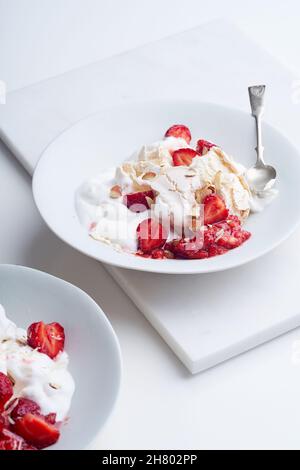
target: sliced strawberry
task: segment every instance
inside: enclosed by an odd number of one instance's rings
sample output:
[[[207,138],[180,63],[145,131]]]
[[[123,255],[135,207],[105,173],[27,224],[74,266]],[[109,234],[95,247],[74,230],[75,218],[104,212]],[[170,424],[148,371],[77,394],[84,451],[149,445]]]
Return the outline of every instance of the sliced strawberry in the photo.
[[[23,438],[28,443],[34,446],[39,449],[42,449],[50,446],[56,443],[60,436],[59,430],[54,426],[48,423],[41,417],[28,413],[23,417],[17,420],[13,427],[14,432]]]
[[[211,257],[222,255],[228,252],[228,249],[225,248],[221,246],[215,245],[217,244],[213,244],[208,247],[208,256]]]
[[[196,240],[196,238],[191,239],[185,239],[175,240],[168,244],[169,249],[174,253],[175,257],[179,258],[192,259],[203,259],[208,257],[208,253],[203,247],[203,243]]]
[[[20,441],[16,441],[13,439],[0,439],[0,451],[4,451],[7,450],[11,451],[18,450],[22,450],[22,446],[20,443]]]
[[[172,154],[173,162],[174,166],[188,166],[192,163],[192,159],[199,154],[195,150],[188,148],[183,148],[181,149],[175,150]]]
[[[155,196],[154,191],[150,190],[149,191],[139,192],[128,194],[124,196],[123,201],[123,202],[127,207],[129,209],[133,212],[139,213],[147,210],[150,208],[149,199],[153,200],[154,202]]]
[[[25,398],[16,398],[12,403],[13,408],[10,415],[13,420],[15,421],[20,418],[29,413],[36,415],[41,415],[41,409],[39,405],[35,402],[32,400]]]
[[[137,230],[138,248],[144,253],[150,253],[154,250],[162,247],[165,243],[168,236],[167,232],[163,226],[158,222],[153,219],[149,218],[144,220],[138,225]]]
[[[12,432],[9,429],[5,428],[0,433],[0,450],[11,450],[15,451],[22,450],[38,450],[26,442],[23,438]]]
[[[55,322],[50,324],[46,324],[42,322],[37,322],[30,325],[27,331],[28,340],[27,338],[28,345],[53,359],[64,349],[65,337],[64,328],[60,324]]]
[[[27,443],[24,439],[17,435],[7,430],[5,430],[5,435],[3,435],[0,439],[0,451],[2,450],[17,451],[26,451],[30,450],[35,451],[38,449],[33,446]]]
[[[220,246],[225,248],[228,249],[233,249],[238,247],[243,243],[250,238],[251,234],[249,232],[242,230],[236,230],[231,233],[227,231],[218,239],[216,243]]]
[[[0,412],[3,411],[5,405],[10,399],[13,395],[13,388],[12,383],[8,376],[1,372],[0,373]]]
[[[231,215],[229,215],[226,220],[227,224],[230,228],[231,230],[236,229],[240,229],[241,225],[241,221],[240,220],[237,216]]]
[[[191,133],[188,127],[184,125],[181,125],[177,124],[172,126],[166,131],[165,136],[165,137],[169,137],[172,136],[176,138],[183,138],[189,144],[191,140]]]
[[[204,155],[212,148],[217,146],[216,145],[208,141],[200,139],[200,140],[197,141],[196,149],[199,154],[203,156]]]
[[[203,200],[204,208],[204,224],[212,224],[226,219],[228,215],[228,211],[225,204],[224,200],[219,196],[214,194],[208,196]]]
[[[47,423],[54,425],[56,422],[56,415],[57,417],[56,413],[49,413],[48,415],[44,416],[44,420],[45,419]]]
[[[211,226],[206,226],[205,225],[203,234],[204,240],[204,248],[206,249],[212,244],[214,244],[218,233],[220,230],[220,228],[216,225],[209,225]]]

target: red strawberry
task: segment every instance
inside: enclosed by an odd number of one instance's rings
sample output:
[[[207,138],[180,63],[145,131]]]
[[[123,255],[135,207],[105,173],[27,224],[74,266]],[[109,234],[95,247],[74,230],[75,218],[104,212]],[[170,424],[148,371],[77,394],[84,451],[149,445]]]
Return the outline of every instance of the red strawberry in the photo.
[[[56,443],[60,436],[59,430],[54,426],[48,423],[41,417],[28,413],[23,417],[17,420],[13,427],[15,433],[22,437],[28,443],[34,446],[39,449],[43,449]]]
[[[26,444],[25,441],[18,436],[16,436],[12,433],[9,433],[12,435],[2,438],[0,438],[0,451],[3,450],[8,450],[12,451],[23,450],[23,445]]]
[[[226,220],[227,224],[230,228],[231,230],[235,229],[239,229],[241,227],[241,223],[240,219],[236,216],[232,215],[229,215]]]
[[[12,451],[21,450],[37,450],[37,449],[27,443],[23,438],[19,436],[7,429],[3,429],[0,433],[0,450],[14,450]]]
[[[36,415],[41,415],[41,409],[39,405],[35,402],[32,400],[25,398],[16,398],[13,402],[12,404],[13,408],[10,415],[13,420],[15,421],[20,418],[21,418],[28,413],[30,413]]]
[[[27,338],[28,345],[53,359],[64,349],[65,337],[64,328],[60,324],[55,322],[50,324],[46,324],[42,322],[33,323],[29,327],[27,331],[28,340]]]
[[[57,417],[56,413],[49,413],[48,415],[44,416],[44,420],[45,419],[47,423],[54,425],[56,422],[56,415]]]
[[[135,254],[140,257],[145,258],[149,258],[153,257],[151,255],[151,253],[144,253],[140,250],[138,250]]]
[[[232,249],[236,248],[246,241],[246,240],[250,238],[251,234],[249,232],[242,230],[236,230],[231,233],[227,231],[218,239],[216,243],[220,246],[225,248],[228,249]]]
[[[203,200],[204,208],[204,224],[212,224],[226,219],[228,215],[228,211],[225,204],[224,200],[219,196],[214,194],[208,196]]]
[[[149,253],[156,249],[161,248],[165,244],[168,234],[164,227],[158,222],[153,219],[149,218],[144,220],[138,225],[137,230],[138,246],[140,250],[144,253]]]
[[[228,252],[229,251],[225,248],[221,246],[215,245],[217,244],[213,244],[208,247],[208,256],[211,257],[212,257],[224,254]]]
[[[154,250],[153,251],[151,257],[154,259],[163,259],[165,258],[164,254],[164,250],[162,249],[156,249]]]
[[[9,451],[35,451],[38,450],[34,447],[26,443],[23,439],[21,440],[15,438],[15,437],[11,437],[7,439],[0,440],[0,451],[8,450]]]
[[[0,440],[1,438],[1,434],[3,429],[9,425],[9,421],[8,423],[6,416],[2,415],[0,415]]]
[[[220,229],[217,225],[208,226],[204,226],[204,230],[203,234],[204,238],[204,247],[205,249],[212,244],[214,244],[217,236],[217,234],[220,230]]]
[[[181,149],[175,150],[172,154],[173,162],[174,166],[188,166],[192,163],[192,159],[199,154],[195,150],[188,148],[183,148]]]
[[[191,133],[189,129],[189,128],[184,125],[173,125],[166,131],[165,136],[165,137],[169,137],[172,136],[178,138],[183,138],[189,144],[191,140]]]
[[[197,141],[196,149],[199,154],[203,156],[204,155],[212,148],[217,146],[216,145],[208,141],[200,139],[200,140]]]
[[[8,377],[8,376],[1,372],[0,373],[0,412],[3,411],[5,405],[12,396],[13,394],[13,387],[11,381]]]
[[[194,239],[185,239],[175,240],[168,245],[169,249],[174,253],[175,257],[189,259],[203,259],[208,257],[208,252],[203,248],[202,243],[193,238]]]
[[[153,200],[155,199],[155,195],[153,191],[149,190],[150,191],[139,192],[128,194],[124,196],[123,201],[123,202],[127,207],[129,209],[133,212],[137,212],[137,213],[145,211],[149,209],[150,207],[149,200],[146,198],[151,198],[149,199]]]

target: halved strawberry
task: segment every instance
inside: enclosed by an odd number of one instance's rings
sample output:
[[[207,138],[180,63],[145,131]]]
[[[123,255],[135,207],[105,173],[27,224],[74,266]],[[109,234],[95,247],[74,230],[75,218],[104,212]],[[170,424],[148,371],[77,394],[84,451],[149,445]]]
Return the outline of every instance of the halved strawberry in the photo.
[[[178,138],[183,138],[189,144],[191,140],[191,133],[188,127],[184,125],[181,125],[177,124],[172,126],[166,131],[165,136],[165,137],[169,137],[172,136]]]
[[[173,162],[174,166],[188,166],[192,163],[192,159],[199,154],[195,150],[188,148],[183,148],[181,149],[175,150],[172,154]]]
[[[208,141],[201,139],[197,141],[196,149],[199,154],[203,156],[204,155],[212,148],[217,146],[216,145]]]
[[[204,208],[204,224],[212,224],[226,219],[228,215],[228,210],[223,199],[219,195],[213,194],[208,196],[203,200]]]
[[[144,253],[150,253],[154,250],[162,247],[165,243],[167,239],[168,235],[166,230],[160,223],[153,219],[149,218],[144,220],[138,225],[137,230],[138,248]]]
[[[175,257],[179,258],[192,259],[203,259],[208,257],[208,252],[203,247],[203,243],[194,238],[192,239],[186,239],[174,240],[170,243],[168,243],[168,248],[174,253]]]
[[[46,422],[43,417],[41,417],[28,413],[23,417],[17,420],[13,426],[14,432],[23,438],[28,443],[34,446],[39,449],[42,449],[50,446],[56,443],[60,436],[59,430],[54,426]]]
[[[0,373],[0,412],[3,411],[5,405],[10,399],[13,395],[13,388],[12,383],[8,376],[1,372]]]
[[[39,405],[35,402],[32,400],[25,398],[17,398],[11,403],[12,409],[12,410],[10,414],[11,418],[15,421],[29,413],[36,415],[41,415],[41,409]]]
[[[139,213],[148,210],[150,207],[150,200],[154,201],[155,197],[154,191],[150,190],[148,191],[138,192],[125,195],[123,199],[123,202],[127,207],[129,209],[133,212]]]
[[[64,349],[65,337],[64,329],[59,323],[55,322],[50,324],[46,324],[43,322],[37,322],[30,325],[27,331],[27,339],[28,345],[53,359]]]

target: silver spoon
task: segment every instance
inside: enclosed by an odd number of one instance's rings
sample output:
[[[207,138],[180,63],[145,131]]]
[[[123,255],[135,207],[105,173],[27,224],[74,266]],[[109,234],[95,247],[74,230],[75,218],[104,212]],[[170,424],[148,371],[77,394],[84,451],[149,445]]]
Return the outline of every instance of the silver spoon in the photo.
[[[255,118],[256,124],[257,145],[256,149],[257,155],[257,160],[255,165],[248,170],[247,169],[246,175],[250,188],[259,195],[268,190],[274,185],[277,176],[275,168],[265,163],[263,156],[264,146],[263,148],[262,141],[261,120],[264,110],[264,103],[265,85],[260,85],[256,86],[252,86],[248,88],[252,113],[253,117]]]

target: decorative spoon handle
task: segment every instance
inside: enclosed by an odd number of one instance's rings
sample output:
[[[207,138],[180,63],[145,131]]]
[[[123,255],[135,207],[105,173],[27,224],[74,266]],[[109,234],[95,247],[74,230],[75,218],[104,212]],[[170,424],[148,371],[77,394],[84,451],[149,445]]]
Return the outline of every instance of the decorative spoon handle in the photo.
[[[255,118],[256,124],[257,145],[256,149],[257,155],[257,159],[256,166],[261,167],[265,166],[265,162],[263,156],[264,148],[262,144],[262,139],[261,120],[264,110],[264,105],[265,85],[259,85],[257,86],[252,86],[248,88],[251,107],[253,117]]]

